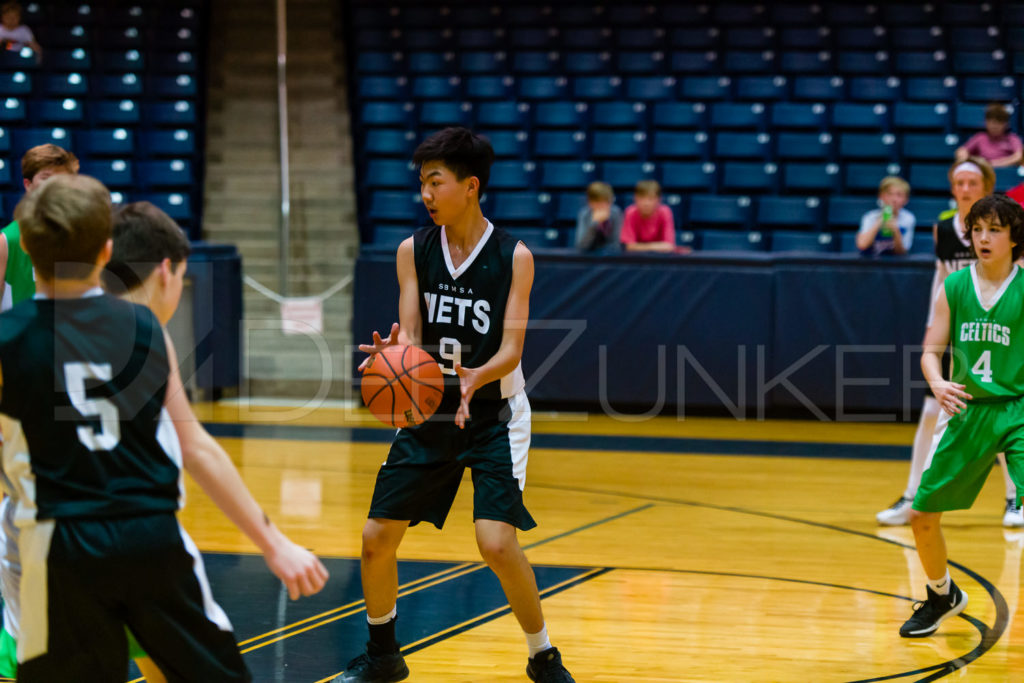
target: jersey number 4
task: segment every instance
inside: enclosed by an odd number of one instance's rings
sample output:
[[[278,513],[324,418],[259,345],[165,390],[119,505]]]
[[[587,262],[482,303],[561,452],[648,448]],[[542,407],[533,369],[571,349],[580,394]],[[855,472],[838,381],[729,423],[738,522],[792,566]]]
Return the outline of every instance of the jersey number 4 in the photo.
[[[89,419],[99,419],[101,428],[97,431],[94,425],[82,425],[77,428],[77,434],[81,443],[92,451],[110,451],[120,442],[120,421],[117,407],[106,398],[92,398],[86,397],[86,379],[108,381],[112,378],[111,364],[101,364],[76,362],[64,364],[65,383],[70,401],[83,417]]]
[[[979,377],[982,383],[992,383],[993,372],[991,368],[991,350],[985,350],[979,357],[977,361],[971,368],[971,372]]]

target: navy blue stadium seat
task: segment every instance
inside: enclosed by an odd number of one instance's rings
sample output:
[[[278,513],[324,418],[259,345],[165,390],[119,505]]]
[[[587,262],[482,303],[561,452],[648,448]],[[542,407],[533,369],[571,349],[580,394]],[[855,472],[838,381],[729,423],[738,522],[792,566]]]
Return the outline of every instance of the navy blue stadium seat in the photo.
[[[677,82],[673,77],[650,76],[629,76],[625,77],[624,94],[628,100],[644,101],[670,100],[675,97]]]
[[[133,72],[141,70],[146,67],[146,61],[142,52],[138,49],[133,48],[124,50],[100,50],[97,54],[97,61],[101,69],[114,72]]]
[[[741,161],[726,161],[723,165],[721,184],[722,191],[733,193],[741,192],[758,193],[773,193],[778,191],[779,185],[779,177],[777,164],[768,163]]]
[[[548,23],[547,18],[535,27],[517,27],[510,30],[507,37],[509,46],[516,50],[527,49],[539,50],[553,47],[557,38],[557,32],[545,27]]]
[[[416,181],[415,172],[408,161],[393,159],[372,159],[368,162],[363,179],[366,187],[373,189],[407,189],[413,187]],[[492,170],[491,182],[493,183],[494,169],[498,164],[496,163]]]
[[[0,127],[0,152],[9,152],[11,143],[9,131],[5,127]]]
[[[414,115],[415,109],[413,104],[408,102],[374,102],[365,102],[361,107],[358,122],[361,126],[403,127],[407,128],[412,126],[415,119]]]
[[[889,129],[889,109],[887,105],[879,103],[872,104],[853,102],[838,102],[833,105],[832,112],[832,123],[834,128],[842,130],[855,129],[880,131]]]
[[[952,162],[960,142],[958,136],[939,133],[905,133],[900,138],[900,145],[902,155],[906,163],[913,163],[917,161],[943,161]]]
[[[421,126],[433,128],[441,128],[451,126],[461,126],[468,127],[472,125],[472,105],[467,102],[436,100],[431,100],[422,103],[420,107],[419,122]]]
[[[156,157],[185,157],[196,153],[196,137],[191,131],[184,128],[180,128],[176,130],[144,130],[138,133],[138,148],[149,156]],[[118,135],[116,130],[114,135]]]
[[[1024,166],[1015,166],[1011,167],[995,168],[996,180],[995,190],[998,192],[1004,192],[1024,182],[1024,174],[1021,173],[1024,171]]]
[[[545,74],[557,71],[559,63],[559,57],[557,52],[543,51],[518,51],[512,57],[512,69],[515,74]]]
[[[918,197],[914,195],[912,190],[911,198],[907,208],[916,217],[915,243],[922,233],[929,232],[941,213],[955,207],[955,202],[947,197]]]
[[[779,102],[771,105],[770,116],[770,124],[777,129],[813,129],[818,130],[826,127],[828,108],[823,103]]]
[[[596,102],[591,109],[591,124],[597,128],[629,128],[635,130],[644,130],[647,126],[647,105],[641,102],[632,103],[628,102]]]
[[[957,80],[954,76],[936,77],[921,76],[923,77],[908,77],[904,79],[904,89],[906,98],[913,101],[934,102],[949,102],[955,99],[957,95]]]
[[[173,219],[179,222],[189,222],[193,219],[190,194],[183,192],[148,193],[134,194],[132,198],[141,201],[148,201],[162,210]]]
[[[984,115],[987,104],[973,103],[957,102],[954,106],[954,121],[955,127],[967,133],[972,134],[984,128]]]
[[[629,191],[633,189],[638,181],[643,180],[656,179],[657,168],[654,163],[637,161],[620,161],[616,160],[603,162],[600,166],[600,179],[609,184],[617,191]]]
[[[840,165],[833,163],[790,162],[783,165],[782,172],[782,188],[786,193],[801,194],[813,193],[830,194],[838,191],[841,187]]]
[[[900,130],[919,130],[948,131],[951,126],[951,113],[948,105],[944,103],[933,104],[917,103],[901,101],[893,105],[893,127]]]
[[[4,96],[27,95],[33,93],[33,83],[31,74],[21,71],[4,72],[0,70],[0,91]]]
[[[135,180],[131,160],[117,159],[115,160],[85,160],[81,165],[81,172],[97,179],[109,188],[123,189],[133,187]]]
[[[1009,76],[1001,77],[982,77],[964,78],[962,87],[963,99],[970,101],[987,103],[991,101],[1009,102],[1015,100],[1018,94],[1014,78]]]
[[[449,73],[452,69],[453,54],[449,52],[431,51],[411,51],[405,59],[406,68],[410,74],[417,75]],[[393,69],[384,73],[394,72]]]
[[[27,116],[27,109],[24,99],[16,97],[5,97],[0,104],[0,122],[13,123],[25,121]]]
[[[490,218],[501,225],[528,224],[546,225],[551,208],[551,195],[547,193],[523,192],[506,192],[494,195],[490,209]]]
[[[902,50],[936,51],[944,48],[946,41],[945,33],[940,26],[932,25],[890,27],[890,40],[892,45]]]
[[[665,61],[664,53],[659,51],[625,51],[619,53],[616,59],[616,68],[619,73],[638,75],[647,75],[656,74],[664,71]]]
[[[89,93],[89,82],[87,77],[77,72],[69,73],[50,74],[37,78],[36,84],[42,86],[41,93],[47,96],[55,97],[68,96],[82,96]],[[21,94],[20,88],[16,88],[12,94]]]
[[[135,142],[133,132],[124,128],[115,129],[89,129],[76,132],[76,151],[84,157],[106,156],[131,157],[135,151]]]
[[[562,231],[552,228],[511,227],[506,229],[511,236],[523,242],[528,247],[532,249],[541,248],[558,248],[564,246]]]
[[[759,103],[749,104],[730,102],[716,102],[711,105],[710,121],[713,128],[718,129],[736,128],[740,129],[763,130],[767,115],[764,105]]]
[[[771,136],[766,133],[726,132],[716,133],[714,140],[714,153],[716,158],[723,159],[767,159],[771,149]]]
[[[168,98],[181,99],[194,98],[198,93],[196,79],[192,76],[188,74],[180,74],[175,76],[153,76],[151,79],[151,89],[154,94],[160,97]]]
[[[511,158],[523,158],[529,153],[530,135],[525,131],[513,131],[509,130],[491,131],[480,129],[477,131],[489,140],[495,153],[496,158],[500,159]]]
[[[13,158],[20,159],[24,152],[33,147],[44,144],[55,144],[66,149],[75,150],[75,137],[69,129],[62,127],[34,127],[11,130]]]
[[[730,226],[734,227],[745,228],[750,225],[753,210],[751,198],[744,196],[704,195],[696,195],[691,198],[689,208],[687,224],[698,228],[710,226],[717,227]]]
[[[938,18],[933,4],[922,5],[907,3],[893,3],[882,8],[882,16],[885,22],[890,25],[930,25],[936,22]]]
[[[474,73],[478,74],[491,73],[498,73],[503,71],[505,67],[505,57],[504,53],[489,51],[463,51],[459,56],[459,71],[463,73]]]
[[[839,156],[844,159],[861,159],[896,160],[898,148],[895,143],[895,136],[891,134],[865,133],[855,132],[844,132],[839,135]]]
[[[941,4],[939,8],[942,23],[953,25],[961,25],[970,24],[988,27],[996,23],[997,17],[993,10],[993,5],[989,3],[950,2]]]
[[[534,135],[533,151],[536,156],[542,158],[561,157],[582,158],[588,149],[587,135],[581,131],[541,130],[537,130]]]
[[[655,129],[674,128],[699,129],[706,125],[707,117],[707,107],[702,102],[674,102],[658,102],[653,105],[653,124]]]
[[[412,131],[387,129],[371,129],[366,134],[363,145],[363,152],[370,154],[388,156],[410,157],[415,147],[416,136]]]
[[[461,96],[461,80],[454,76],[420,76],[412,79],[411,93],[414,98],[428,100],[457,98]]]
[[[819,24],[823,18],[820,5],[810,5],[794,3],[782,3],[773,5],[769,8],[772,24],[786,26],[815,25]]]
[[[846,164],[843,173],[843,185],[844,191],[852,194],[859,193],[877,194],[878,187],[882,178],[889,175],[901,175],[901,169],[900,165],[881,162],[866,163],[862,162],[852,162]]]
[[[630,5],[621,4],[617,5],[612,5],[607,8],[607,19],[611,26],[645,25],[658,25],[657,7],[652,5]]]
[[[716,167],[714,163],[697,161],[668,161],[660,164],[660,181],[663,188],[668,191],[691,192],[711,192],[715,190],[716,182]]]
[[[126,99],[116,100],[100,100],[91,102],[91,118],[95,125],[112,125],[129,126],[141,122],[141,113],[138,99]]]
[[[833,59],[831,53],[824,51],[786,50],[780,55],[778,61],[779,68],[783,73],[792,75],[809,74],[827,74],[833,70]]]
[[[753,252],[764,251],[766,246],[764,236],[760,231],[704,230],[701,237],[701,251],[730,251]]]
[[[722,57],[722,62],[727,73],[742,74],[772,74],[778,72],[778,66],[775,59],[775,53],[769,50],[761,51],[752,51],[732,50],[725,53]]]
[[[717,52],[709,51],[676,50],[671,53],[669,66],[671,73],[688,75],[707,74],[713,72],[718,62]]]
[[[719,43],[719,31],[706,27],[699,27],[691,24],[687,26],[671,30],[669,37],[670,44],[675,48],[693,50],[707,50],[716,48]]]
[[[141,78],[137,74],[131,73],[126,74],[106,75],[102,75],[94,79],[94,83],[98,83],[98,93],[107,97],[129,98],[141,95],[143,91],[143,83]]]
[[[691,250],[695,250],[700,248],[702,232],[685,228],[681,228],[677,227],[676,232],[676,246],[687,248]]]
[[[958,74],[965,76],[973,75],[980,76],[991,76],[1007,74],[1011,65],[1004,51],[997,50],[990,52],[957,51],[952,57]]]
[[[381,51],[361,51],[357,57],[356,62],[356,71],[361,74],[396,75],[401,71],[402,57],[401,53]]]
[[[579,214],[580,210],[586,206],[586,199],[585,195],[578,192],[566,192],[558,195],[554,203],[555,207],[551,216],[553,224],[566,226],[575,225]]]
[[[680,79],[679,94],[683,100],[720,100],[730,98],[731,84],[731,78],[724,76],[693,76]]]
[[[146,121],[157,126],[179,126],[186,125],[190,126],[196,123],[196,113],[194,104],[187,100],[179,100],[175,101],[151,101],[145,104]]]
[[[950,65],[944,52],[936,50],[934,51],[909,51],[896,53],[894,61],[895,72],[900,75],[921,75],[942,76],[950,71]]]
[[[545,102],[537,103],[534,107],[533,125],[537,128],[564,128],[579,129],[585,126],[589,117],[589,106],[585,103],[577,103],[569,101],[559,101],[555,102]]]
[[[522,129],[529,126],[531,108],[529,104],[508,101],[504,102],[482,102],[477,105],[477,125],[483,128],[507,128]]]
[[[840,73],[847,76],[866,75],[884,75],[889,73],[890,69],[889,56],[887,52],[880,50],[875,51],[853,50],[840,50],[836,62]]]
[[[565,99],[568,93],[568,82],[566,78],[555,76],[533,76],[522,76],[515,82],[518,98],[529,100],[546,100]]]
[[[739,76],[735,82],[735,95],[738,100],[755,100],[759,102],[782,100],[788,98],[789,93],[788,80],[785,76],[774,75],[770,76]]]
[[[615,76],[582,76],[574,79],[572,87],[572,95],[576,100],[589,100],[616,99],[622,97],[623,89],[622,79]]]
[[[792,90],[794,99],[818,102],[842,100],[845,96],[845,81],[839,76],[798,76],[793,79]]]
[[[929,193],[936,194],[948,194],[950,187],[948,177],[949,163],[928,163],[921,162],[910,165],[908,180],[915,194]]]
[[[740,26],[726,28],[723,32],[723,41],[726,48],[733,49],[768,50],[775,46],[775,33],[772,28],[765,26]]]
[[[813,232],[790,230],[772,230],[769,235],[772,252],[794,252],[825,253],[834,251],[836,246],[833,234],[826,232]]]
[[[559,44],[567,48],[578,49],[584,49],[599,45],[606,45],[610,43],[612,36],[611,28],[594,26],[563,26],[559,38]]]
[[[397,100],[404,100],[408,98],[408,81],[403,77],[381,76],[369,76],[358,79],[357,90],[357,97],[361,99],[384,100],[388,99]]]
[[[848,226],[843,231],[839,232],[835,235],[834,239],[839,242],[839,252],[846,254],[858,254],[862,253],[856,244],[857,229],[850,230]]]
[[[877,25],[864,26],[846,25],[838,24],[835,29],[835,43],[839,50],[840,54],[848,50],[869,50],[873,51],[882,50],[887,46],[887,32],[885,27]]]
[[[876,198],[871,196],[851,197],[837,196],[829,199],[826,217],[827,225],[833,229],[858,230],[864,214],[878,207]]]
[[[595,159],[610,158],[645,159],[647,152],[647,140],[646,133],[638,131],[602,130],[594,130],[591,136],[590,157]]]
[[[705,132],[671,131],[656,130],[650,147],[652,156],[659,158],[676,158],[683,159],[706,158],[708,151],[708,136]]]
[[[373,244],[375,247],[395,249],[406,239],[413,234],[414,228],[407,226],[399,226],[381,225],[375,227],[373,231]]]
[[[85,73],[91,69],[92,65],[91,51],[84,48],[72,48],[74,49],[62,50],[56,49],[46,50],[46,63],[48,68],[60,71]],[[134,71],[139,66],[133,66],[126,68],[121,68],[120,71]]]
[[[914,254],[934,255],[935,251],[935,243],[933,233],[927,229],[927,225],[921,226],[919,221],[918,226],[925,229],[915,229],[914,235],[909,253]]]
[[[443,35],[441,31],[436,28],[413,28],[404,32],[401,38],[403,43],[406,48],[414,50],[440,50],[444,48],[447,42],[449,45],[452,40],[450,36]]]
[[[722,2],[712,6],[714,20],[718,24],[751,25],[763,24],[767,19],[764,5],[753,5],[748,3],[732,2]]]
[[[797,159],[810,160],[827,160],[833,157],[833,139],[830,133],[779,131],[775,135],[775,157],[781,160],[793,160]]]
[[[62,99],[48,99],[35,102],[33,108],[33,118],[35,122],[45,124],[76,124],[83,121],[83,101],[76,98],[64,98]]]
[[[422,200],[419,193],[395,191],[377,191],[370,194],[369,218],[376,222],[399,222],[407,224],[414,224],[426,212],[423,208]]]
[[[831,46],[831,32],[827,27],[810,25],[804,26],[798,26],[788,22],[782,22],[777,33],[778,45],[781,50],[825,50]]]
[[[889,102],[897,100],[901,96],[900,79],[896,77],[875,77],[862,76],[848,78],[848,93],[851,100],[874,102]]]
[[[0,187],[9,188],[12,184],[13,177],[10,164],[4,159],[0,157]],[[4,211],[4,216],[8,218],[12,215],[9,211]]]
[[[467,98],[471,100],[486,100],[490,99],[507,100],[511,98],[514,90],[514,79],[508,76],[488,75],[479,75],[467,78],[464,85],[464,90]]]
[[[540,164],[540,185],[545,191],[574,189],[582,191],[590,183],[597,179],[595,164],[589,161],[559,161],[545,161]]]
[[[545,24],[550,21],[548,16],[551,10],[551,7],[542,7],[538,5],[512,5],[502,8],[501,20],[506,24],[512,26],[533,26]]]
[[[492,166],[487,189],[502,190],[525,190],[536,189],[537,179],[536,164],[532,162],[510,161],[496,161]]]
[[[822,224],[822,206],[820,200],[816,197],[789,197],[767,196],[759,199],[755,220],[757,227],[772,226],[773,232],[777,228],[788,228],[801,229],[806,231],[819,228]]]

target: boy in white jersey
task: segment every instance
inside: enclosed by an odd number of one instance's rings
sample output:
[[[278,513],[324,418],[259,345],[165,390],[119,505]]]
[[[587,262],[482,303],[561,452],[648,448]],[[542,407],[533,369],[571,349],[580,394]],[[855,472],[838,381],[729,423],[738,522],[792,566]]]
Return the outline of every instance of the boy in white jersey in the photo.
[[[923,637],[934,633],[942,621],[963,611],[968,596],[951,580],[947,566],[947,549],[940,525],[943,511],[970,508],[980,491],[998,452],[1004,451],[1009,473],[1018,486],[1024,485],[1024,344],[1024,276],[1015,262],[1024,251],[1024,208],[1004,195],[995,195],[978,200],[965,219],[977,262],[948,276],[936,299],[933,322],[926,334],[922,370],[942,411],[910,518],[919,557],[928,579],[926,600],[915,605],[915,612],[899,631],[902,637]],[[952,344],[952,380],[945,380],[942,367],[942,354]]]
[[[947,276],[973,262],[974,256],[965,227],[964,219],[976,201],[992,193],[995,183],[995,173],[989,163],[980,157],[972,157],[952,165],[949,173],[951,192],[957,203],[957,211],[950,216],[943,215],[933,226],[936,262],[926,327],[931,325],[935,298]],[[905,491],[893,505],[877,513],[876,518],[879,524],[893,526],[906,525],[909,521],[911,505],[918,488],[934,430],[935,423],[940,411],[938,404],[932,396],[927,396],[924,402],[913,444],[911,464]],[[1006,470],[1004,456],[999,454],[1004,480],[1006,502],[1003,512],[1003,525],[1009,527],[1024,527],[1024,515],[1016,498],[1016,489]]]

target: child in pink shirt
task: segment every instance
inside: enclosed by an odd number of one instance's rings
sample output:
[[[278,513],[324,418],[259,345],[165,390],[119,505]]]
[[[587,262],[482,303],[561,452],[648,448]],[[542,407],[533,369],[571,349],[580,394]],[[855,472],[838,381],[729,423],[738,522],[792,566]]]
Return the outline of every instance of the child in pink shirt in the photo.
[[[661,192],[659,183],[652,180],[644,180],[637,183],[634,196],[634,204],[626,208],[620,238],[626,251],[654,251],[671,252],[675,250],[675,235],[674,220],[670,209],[661,203]]]
[[[985,131],[975,134],[962,146],[957,150],[956,157],[957,161],[963,161],[969,156],[979,156],[987,160],[994,167],[1016,166],[1022,162],[1024,146],[1018,136],[1008,131],[1010,118],[1010,114],[1002,104],[992,103],[985,110]]]

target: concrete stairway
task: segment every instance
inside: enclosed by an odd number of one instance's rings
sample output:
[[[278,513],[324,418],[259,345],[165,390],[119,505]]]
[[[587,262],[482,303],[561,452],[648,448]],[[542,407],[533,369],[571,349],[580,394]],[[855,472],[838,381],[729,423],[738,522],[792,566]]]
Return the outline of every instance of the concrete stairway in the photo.
[[[280,290],[279,257],[280,194],[277,103],[275,5],[268,0],[219,0],[212,4],[208,99],[207,162],[204,215],[205,239],[236,244],[242,255],[244,273],[276,293]],[[351,273],[358,247],[352,154],[341,33],[340,3],[335,0],[287,0],[291,219],[288,290],[290,297],[317,296]],[[330,398],[348,398],[350,392],[351,287],[324,301],[324,334],[318,338],[280,333],[280,306],[246,285],[244,289],[243,360],[243,395],[313,399],[325,387]]]

